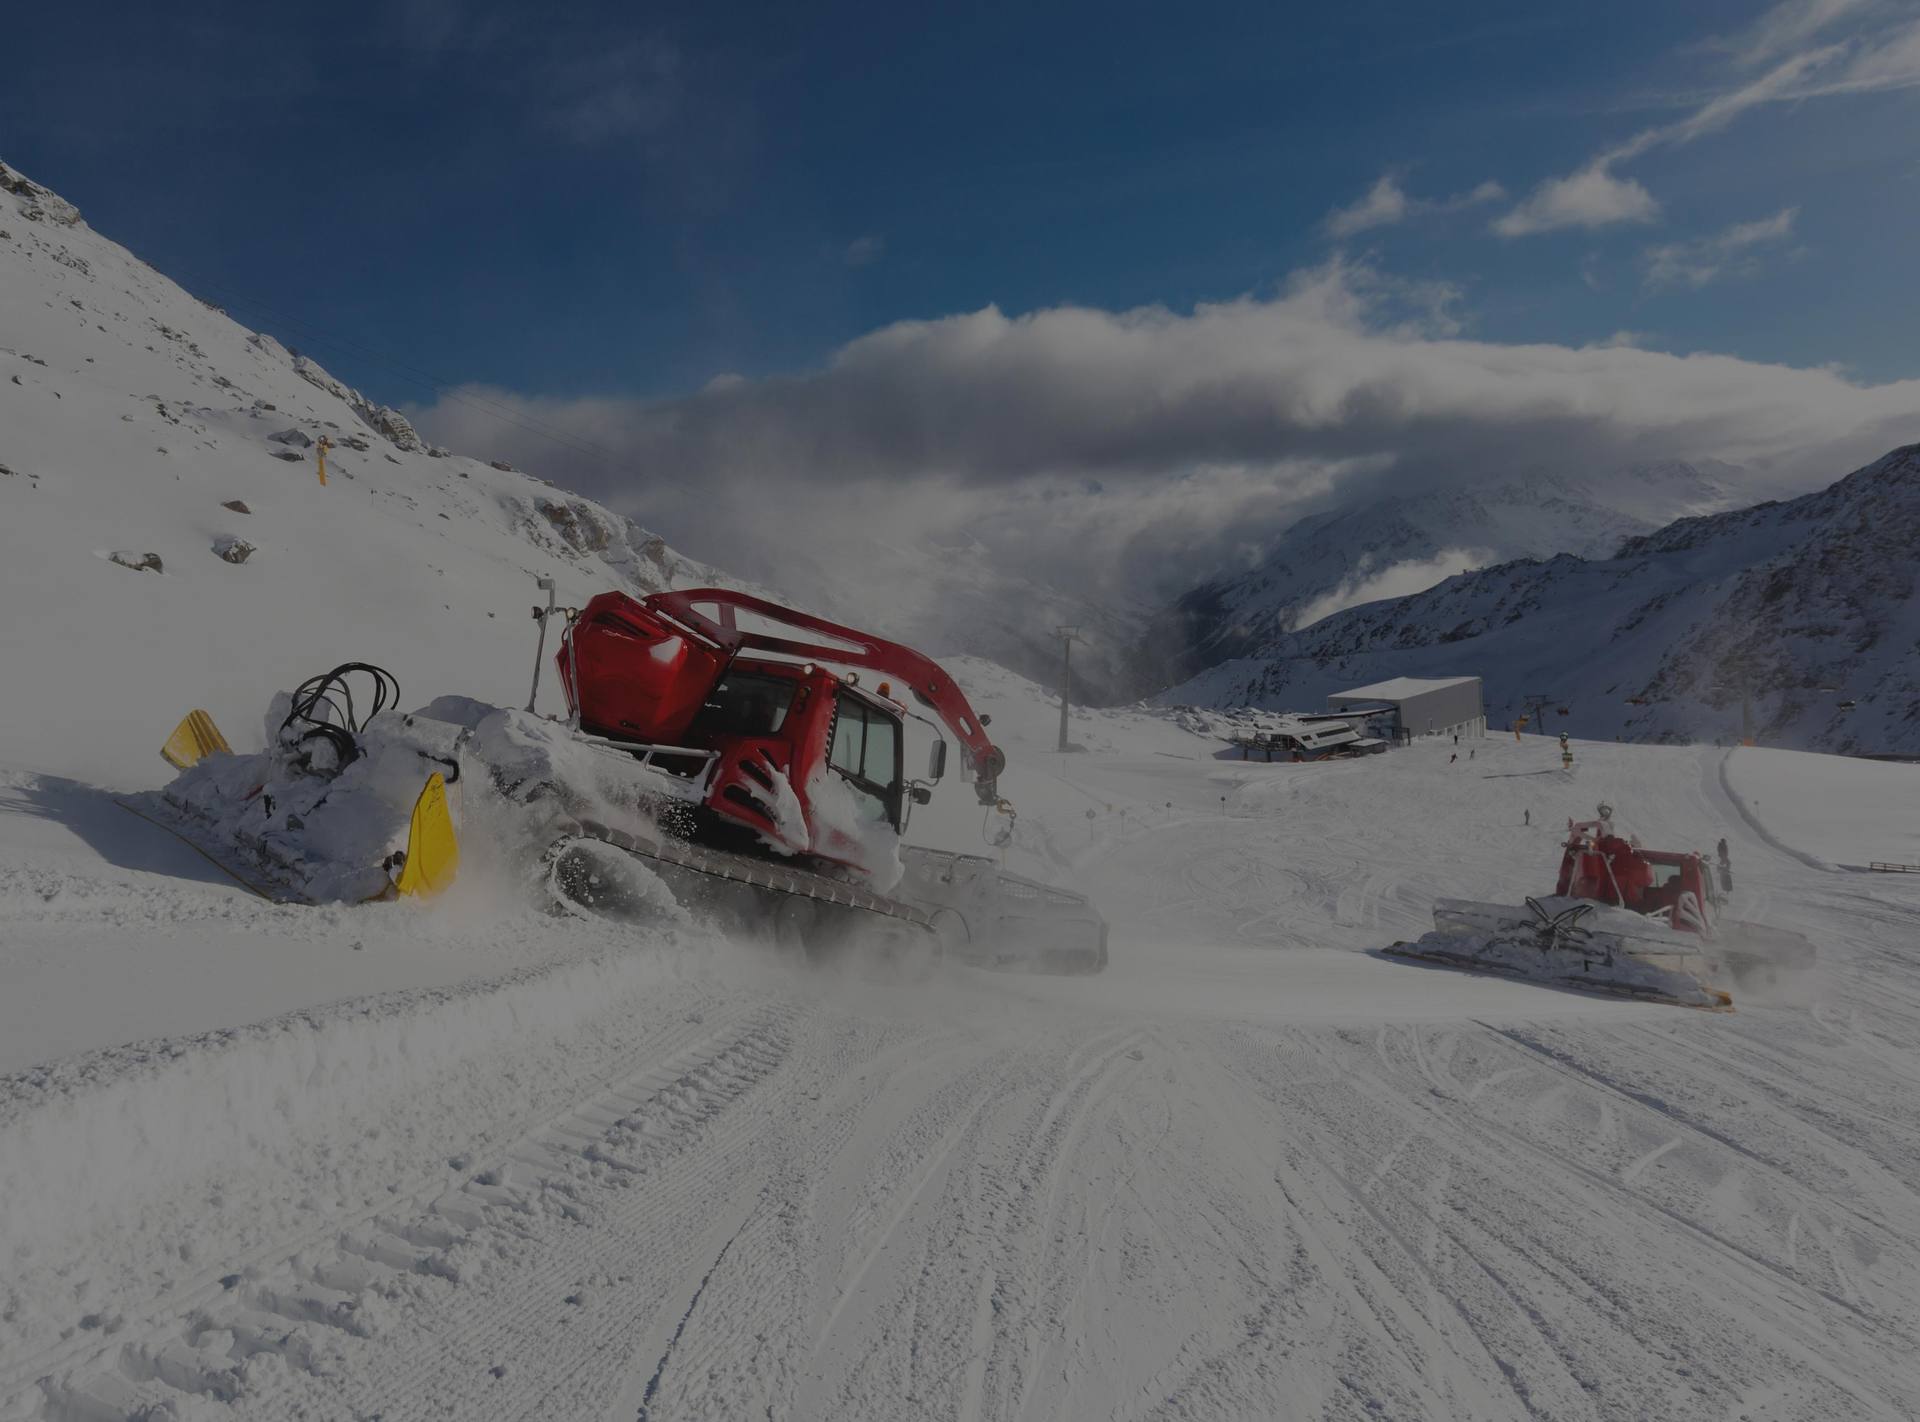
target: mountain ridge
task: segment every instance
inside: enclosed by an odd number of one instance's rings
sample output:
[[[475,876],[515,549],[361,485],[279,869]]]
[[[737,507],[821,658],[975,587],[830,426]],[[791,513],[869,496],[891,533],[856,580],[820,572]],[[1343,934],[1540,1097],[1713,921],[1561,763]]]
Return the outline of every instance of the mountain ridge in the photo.
[[[1911,550],[1920,546],[1920,444],[1900,447],[1815,493],[1714,514],[1688,516],[1625,541],[1611,559],[1520,559],[1455,576],[1422,593],[1349,610],[1274,640],[1262,654],[1214,667],[1154,698],[1162,704],[1315,704],[1331,690],[1393,675],[1480,674],[1486,682],[1489,718],[1499,724],[1518,712],[1529,694],[1579,706],[1563,728],[1577,734],[1655,740],[1716,739],[1739,734],[1742,700],[1750,700],[1761,739],[1795,748],[1876,753],[1920,751],[1920,607]]]
[[[1730,501],[1726,479],[1736,468],[1669,461],[1629,466],[1605,487],[1555,476],[1483,478],[1448,488],[1370,501],[1357,494],[1333,508],[1303,517],[1268,545],[1258,562],[1246,571],[1204,580],[1155,616],[1141,642],[1137,659],[1174,684],[1225,661],[1260,655],[1268,642],[1351,606],[1418,591],[1457,571],[1566,552],[1592,557],[1611,553],[1624,539],[1651,532],[1674,514],[1723,507]]]

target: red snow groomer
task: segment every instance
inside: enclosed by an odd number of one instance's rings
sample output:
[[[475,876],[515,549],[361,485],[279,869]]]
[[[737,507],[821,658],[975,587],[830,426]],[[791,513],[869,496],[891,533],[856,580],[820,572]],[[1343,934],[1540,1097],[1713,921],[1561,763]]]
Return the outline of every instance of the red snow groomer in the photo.
[[[1609,818],[1577,824],[1571,822],[1554,893],[1558,896],[1618,906],[1639,914],[1663,918],[1672,928],[1705,936],[1712,934],[1719,899],[1710,869],[1701,855],[1695,853],[1647,850],[1614,833]]]
[[[981,806],[1005,808],[997,783],[1006,761],[959,688],[934,661],[910,648],[734,590],[705,588],[634,597],[606,591],[568,615],[557,659],[573,725],[582,739],[635,760],[647,771],[667,811],[626,829],[586,820],[555,858],[557,886],[590,908],[617,908],[620,890],[599,852],[607,844],[649,863],[684,901],[718,907],[812,946],[853,922],[930,933],[955,955],[1000,965],[1097,972],[1106,962],[1106,927],[1083,896],[1007,873],[985,858],[905,847],[901,840],[913,805],[928,803],[948,761],[940,726],[959,740]],[[934,735],[924,778],[909,778],[904,763],[907,718],[923,722]],[[859,670],[888,678],[866,685]]]
[[[1700,853],[1648,850],[1614,831],[1611,806],[1602,805],[1595,820],[1569,824],[1554,894],[1515,906],[1446,899],[1434,902],[1435,930],[1412,944],[1394,944],[1388,953],[1710,1009],[1731,1008],[1730,987],[1763,987],[1780,972],[1811,965],[1813,946],[1797,934],[1722,917],[1723,889],[1731,889],[1731,871],[1723,860],[1717,884],[1714,869]]]

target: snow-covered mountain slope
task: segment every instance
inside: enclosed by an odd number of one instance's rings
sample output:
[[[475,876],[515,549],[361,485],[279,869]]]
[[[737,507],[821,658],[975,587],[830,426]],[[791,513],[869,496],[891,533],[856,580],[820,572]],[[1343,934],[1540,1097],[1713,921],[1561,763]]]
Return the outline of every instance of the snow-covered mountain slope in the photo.
[[[1627,536],[1644,533],[1675,517],[1726,508],[1732,466],[1668,462],[1630,466],[1599,487],[1558,478],[1488,479],[1455,488],[1375,500],[1358,493],[1331,510],[1308,516],[1284,532],[1250,571],[1218,576],[1198,585],[1154,618],[1141,643],[1135,666],[1165,686],[1231,659],[1263,655],[1284,634],[1354,605],[1417,593],[1456,573],[1509,560],[1569,553],[1585,557],[1608,557]]]
[[[270,338],[239,326],[88,227],[68,203],[0,166],[0,675],[7,688],[0,723],[0,762],[127,782],[156,781],[166,770],[155,750],[185,710],[204,706],[237,744],[257,744],[263,695],[348,659],[372,661],[394,670],[411,705],[451,691],[523,706],[533,670],[535,576],[556,576],[561,602],[577,604],[608,585],[643,590],[729,580],[682,557],[638,525],[526,475],[428,447],[397,412],[372,403]],[[331,439],[322,486],[315,441]]]
[[[1219,665],[1158,698],[1165,704],[1317,706],[1327,692],[1400,674],[1478,674],[1485,678],[1489,717],[1501,724],[1531,695],[1546,695],[1571,711],[1551,724],[1583,735],[1665,740],[1730,738],[1740,732],[1744,691],[1761,739],[1791,747],[1866,752],[1920,752],[1920,610],[1913,553],[1920,545],[1920,445],[1901,449],[1813,495],[1680,521],[1629,541],[1610,559],[1523,560],[1455,577],[1419,595],[1359,607],[1266,643],[1262,656]]]

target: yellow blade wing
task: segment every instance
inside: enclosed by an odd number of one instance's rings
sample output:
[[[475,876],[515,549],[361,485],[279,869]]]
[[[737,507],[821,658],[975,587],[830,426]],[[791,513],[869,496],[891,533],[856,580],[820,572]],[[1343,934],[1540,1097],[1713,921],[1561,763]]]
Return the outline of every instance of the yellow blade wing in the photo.
[[[194,709],[178,724],[161,749],[162,757],[178,769],[185,770],[196,764],[210,753],[231,753],[231,748],[205,710]]]
[[[437,771],[429,776],[412,812],[406,856],[396,887],[400,894],[430,898],[444,891],[454,881],[459,861],[458,844],[447,803],[445,781]]]

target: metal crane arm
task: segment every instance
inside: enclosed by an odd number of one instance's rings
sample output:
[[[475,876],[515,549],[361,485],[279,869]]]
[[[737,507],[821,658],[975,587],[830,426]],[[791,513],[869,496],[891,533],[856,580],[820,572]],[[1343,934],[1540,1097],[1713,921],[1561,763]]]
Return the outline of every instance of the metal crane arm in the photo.
[[[902,681],[920,703],[933,710],[962,745],[975,776],[976,792],[982,804],[994,804],[998,798],[997,781],[1006,764],[1004,753],[989,741],[981,720],[957,685],[928,657],[911,648],[741,592],[717,587],[658,592],[641,600],[645,606],[665,616],[727,656],[746,649],[874,670]],[[738,612],[746,612],[784,628],[833,639],[829,644],[738,627]],[[717,618],[701,610],[704,605],[716,608]]]

